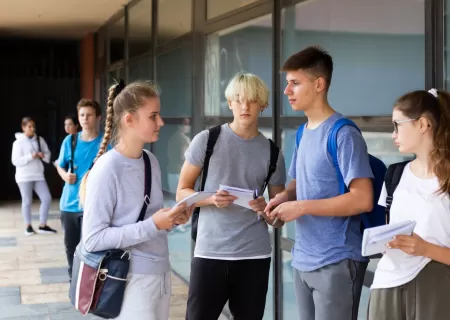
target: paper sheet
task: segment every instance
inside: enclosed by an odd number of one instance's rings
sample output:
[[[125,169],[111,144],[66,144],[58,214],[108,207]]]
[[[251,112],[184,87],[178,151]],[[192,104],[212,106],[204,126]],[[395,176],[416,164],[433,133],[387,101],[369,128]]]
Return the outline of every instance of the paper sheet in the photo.
[[[386,249],[386,244],[392,240],[394,236],[401,235],[411,235],[417,222],[408,220],[403,222],[365,229],[364,231],[362,245],[362,256],[368,256],[385,252],[387,248]]]
[[[186,202],[187,207],[189,207],[198,202],[208,198],[217,193],[215,192],[196,192],[184,199],[177,203],[173,208],[174,208],[181,204]]]
[[[254,200],[254,192],[253,190],[245,189],[238,188],[224,185],[219,185],[219,190],[223,190],[228,192],[229,194],[237,197],[237,199],[232,203],[249,209],[252,209],[250,205],[249,204],[250,201]]]

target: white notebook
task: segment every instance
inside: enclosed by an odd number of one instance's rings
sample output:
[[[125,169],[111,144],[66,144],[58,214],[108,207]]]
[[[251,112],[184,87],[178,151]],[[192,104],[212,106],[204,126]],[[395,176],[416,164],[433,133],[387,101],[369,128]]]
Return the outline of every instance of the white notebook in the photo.
[[[417,222],[408,220],[407,221],[370,228],[365,229],[363,234],[362,249],[362,256],[369,256],[385,252],[387,243],[393,240],[393,237],[399,235],[411,235]]]

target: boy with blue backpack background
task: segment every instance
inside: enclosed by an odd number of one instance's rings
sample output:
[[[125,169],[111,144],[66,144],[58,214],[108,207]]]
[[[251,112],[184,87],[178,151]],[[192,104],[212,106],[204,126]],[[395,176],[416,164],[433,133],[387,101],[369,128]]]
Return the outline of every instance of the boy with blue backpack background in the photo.
[[[288,58],[281,71],[286,72],[287,83],[285,92],[294,111],[304,111],[308,123],[299,127],[289,175],[294,179],[284,191],[271,200],[265,209],[266,213],[285,222],[296,221],[296,232],[294,248],[292,248],[295,292],[300,319],[305,320],[340,320],[357,319],[359,302],[368,260],[361,255],[362,232],[363,228],[385,224],[384,210],[374,205],[379,196],[386,168],[380,160],[368,155],[366,144],[357,126],[330,107],[327,97],[333,70],[332,56],[318,47],[309,47]]]

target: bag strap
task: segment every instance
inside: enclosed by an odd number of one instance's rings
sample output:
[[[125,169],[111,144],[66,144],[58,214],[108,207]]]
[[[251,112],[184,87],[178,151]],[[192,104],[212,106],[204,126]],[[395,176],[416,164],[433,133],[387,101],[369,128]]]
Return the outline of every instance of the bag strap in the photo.
[[[149,156],[146,151],[143,151],[143,158],[145,166],[145,185],[144,202],[138,219],[137,222],[142,221],[143,221],[144,218],[147,210],[147,208],[150,203],[150,198],[152,182],[152,173],[150,160]]]
[[[302,138],[303,133],[306,123],[305,123],[300,126],[299,127],[296,134],[296,145],[297,149],[298,149],[300,142]]]
[[[268,185],[271,177],[276,170],[277,166],[277,163],[279,155],[279,147],[270,139],[268,139],[270,144],[270,160],[268,174],[263,186],[262,192],[263,194]]]
[[[204,191],[204,189],[208,172],[210,159],[213,153],[213,150],[216,143],[221,130],[221,125],[219,125],[209,129],[209,133],[205,155],[204,163],[203,168],[202,179],[200,191]]]
[[[69,161],[69,168],[71,171],[72,174],[74,171],[74,154],[77,142],[77,133],[71,135],[71,157]]]
[[[338,143],[337,139],[339,130],[343,127],[347,125],[354,126],[359,132],[360,130],[354,122],[350,120],[345,118],[341,118],[335,122],[328,136],[327,145],[327,150],[331,157],[335,168],[339,185],[339,190],[340,194],[344,194],[347,190],[347,186],[346,185],[339,166],[338,155]]]
[[[386,223],[389,223],[390,219],[390,211],[393,199],[393,195],[399,183],[405,167],[410,161],[403,161],[405,162],[396,163],[389,166],[386,173],[384,181],[385,183],[385,187],[387,192],[386,203],[385,214],[386,212]]]
[[[42,152],[41,145],[41,140],[40,142],[41,137],[39,136],[37,136],[38,151],[38,152]]]

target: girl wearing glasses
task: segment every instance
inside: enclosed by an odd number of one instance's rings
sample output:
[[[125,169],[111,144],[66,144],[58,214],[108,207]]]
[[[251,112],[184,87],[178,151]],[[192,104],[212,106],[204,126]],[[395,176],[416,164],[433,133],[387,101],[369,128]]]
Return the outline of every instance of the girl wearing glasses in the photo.
[[[401,235],[396,236],[387,245],[386,251],[378,264],[372,286],[368,314],[370,320],[399,319],[432,320],[448,319],[450,312],[450,213],[450,96],[447,92],[432,89],[428,91],[421,90],[408,93],[398,99],[393,110],[394,142],[401,153],[413,153],[417,158],[405,165],[400,181],[394,193],[390,214],[392,224],[411,219],[417,223],[414,232],[411,236]],[[387,193],[384,187],[378,204],[386,206]]]

